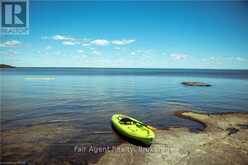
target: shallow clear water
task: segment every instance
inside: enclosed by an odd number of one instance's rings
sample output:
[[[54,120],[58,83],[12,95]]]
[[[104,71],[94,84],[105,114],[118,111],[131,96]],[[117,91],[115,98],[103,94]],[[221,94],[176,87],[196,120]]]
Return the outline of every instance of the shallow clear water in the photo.
[[[8,130],[42,123],[53,122],[61,122],[65,125],[71,125],[76,128],[81,130],[80,138],[70,139],[76,143],[107,144],[115,143],[119,140],[112,134],[93,134],[97,131],[107,132],[112,130],[110,123],[111,116],[115,113],[122,113],[127,114],[154,126],[160,128],[171,126],[185,126],[191,128],[196,128],[200,126],[197,123],[173,116],[173,112],[179,110],[194,110],[212,113],[219,112],[227,112],[244,111],[248,112],[248,70],[196,70],[190,69],[186,70],[180,69],[109,69],[65,68],[16,68],[14,69],[3,69],[0,71],[1,75],[1,124],[2,130]],[[187,80],[205,82],[214,85],[210,87],[186,87],[180,83]],[[92,133],[92,136],[87,136]]]

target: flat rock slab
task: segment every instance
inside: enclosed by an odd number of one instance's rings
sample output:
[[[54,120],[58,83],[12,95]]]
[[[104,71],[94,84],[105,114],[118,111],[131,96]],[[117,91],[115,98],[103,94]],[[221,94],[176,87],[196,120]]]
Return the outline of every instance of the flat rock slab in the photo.
[[[180,117],[194,120],[199,122],[205,126],[204,130],[197,133],[192,132],[186,128],[171,128],[164,130],[156,130],[156,137],[153,144],[148,148],[141,147],[126,143],[121,144],[118,151],[114,150],[106,153],[97,163],[99,165],[152,165],[195,165],[199,164],[204,165],[234,165],[232,164],[241,165],[248,165],[248,129],[245,127],[248,123],[248,113],[231,113],[212,115],[193,112],[177,112],[176,115]]]
[[[210,87],[211,85],[207,83],[201,82],[194,82],[190,81],[187,81],[180,83],[186,86],[193,86],[206,87]]]

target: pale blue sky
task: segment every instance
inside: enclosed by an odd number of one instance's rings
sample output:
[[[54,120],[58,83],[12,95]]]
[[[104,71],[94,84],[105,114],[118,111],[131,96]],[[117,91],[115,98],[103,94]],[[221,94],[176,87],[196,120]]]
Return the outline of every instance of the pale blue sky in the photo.
[[[72,2],[68,1],[30,1],[30,30],[29,35],[13,36],[1,36],[0,52],[2,63],[20,66],[57,67],[130,67],[134,68],[138,67],[157,68],[215,68],[238,69],[248,69],[248,2],[134,2],[90,2],[76,1]]]

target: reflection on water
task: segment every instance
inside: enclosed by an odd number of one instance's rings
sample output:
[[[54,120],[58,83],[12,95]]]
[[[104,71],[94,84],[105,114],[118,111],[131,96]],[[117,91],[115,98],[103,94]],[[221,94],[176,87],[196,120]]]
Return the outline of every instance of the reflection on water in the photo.
[[[185,126],[191,128],[198,128],[198,124],[184,119],[180,119],[172,115],[174,111],[183,110],[194,110],[206,112],[241,111],[248,111],[247,108],[248,91],[247,72],[219,71],[191,71],[151,70],[109,70],[71,69],[13,69],[0,71],[2,73],[1,94],[2,99],[1,118],[1,127],[2,131],[1,136],[3,152],[2,160],[31,160],[44,161],[48,159],[56,162],[72,163],[85,162],[95,159],[98,154],[80,153],[75,153],[73,147],[77,144],[102,146],[109,145],[115,145],[121,142],[119,138],[112,133],[110,122],[111,116],[115,113],[120,113],[127,114],[156,127],[161,128],[172,126]],[[213,85],[211,88],[184,87],[180,83],[186,80],[207,82]]]

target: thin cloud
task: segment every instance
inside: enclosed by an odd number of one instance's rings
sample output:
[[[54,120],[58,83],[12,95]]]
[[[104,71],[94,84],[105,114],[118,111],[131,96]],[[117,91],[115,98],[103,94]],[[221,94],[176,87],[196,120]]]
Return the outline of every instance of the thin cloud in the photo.
[[[103,39],[96,39],[98,40],[94,40],[89,43],[99,46],[106,46],[110,44],[110,41]]]
[[[0,56],[10,56],[18,54],[17,53],[17,52],[12,50],[9,50],[5,51],[0,51]]]
[[[10,41],[0,42],[0,47],[15,47],[21,44],[21,42],[16,40],[8,40]]]
[[[127,45],[132,43],[136,41],[132,39],[133,40],[113,40],[111,43],[114,45],[119,45],[119,46],[123,45]]]
[[[129,53],[132,55],[146,56],[152,55],[153,52],[155,52],[151,49],[139,49],[137,50],[133,50]]]
[[[226,59],[233,61],[243,62],[247,60],[246,58],[240,57],[229,57]]]
[[[115,47],[112,49],[117,50],[121,50],[121,48],[119,47]]]
[[[80,49],[76,51],[81,54],[84,53],[84,50]]]
[[[202,59],[202,61],[204,61],[212,63],[220,63],[224,61],[227,62],[231,62],[238,63],[236,62],[240,63],[248,61],[248,60],[247,58],[236,56],[238,57],[230,56],[213,56],[211,57]]]
[[[131,52],[131,55],[136,55],[136,52]]]
[[[73,45],[90,46],[92,45],[97,46],[106,46],[110,45],[117,46],[124,46],[132,43],[136,41],[133,39],[112,40],[102,39],[96,39],[92,40],[84,38],[77,38],[66,35],[61,35],[57,34],[59,35],[55,35],[48,37],[50,36],[44,36],[40,38],[44,39],[48,39],[61,42],[62,44],[67,45]]]
[[[63,45],[76,45],[80,44],[80,39],[75,38],[70,36],[60,35],[56,35],[49,37],[45,36],[41,38],[44,39],[48,39],[61,42]]]
[[[81,44],[79,42],[65,41],[63,41],[62,44],[65,45],[76,45]]]
[[[55,35],[51,37],[53,40],[62,41],[76,41],[77,39],[72,37],[60,35]]]
[[[177,53],[173,53],[169,55],[173,60],[183,60],[187,58],[189,56],[187,54]]]
[[[45,47],[45,50],[51,50],[52,48],[53,47],[49,45]]]
[[[88,43],[82,43],[81,45],[86,47],[91,45]]]
[[[235,60],[243,62],[244,61],[246,61],[246,59],[241,57],[236,57]]]
[[[91,53],[94,55],[101,55],[101,52],[96,50],[93,50]]]

